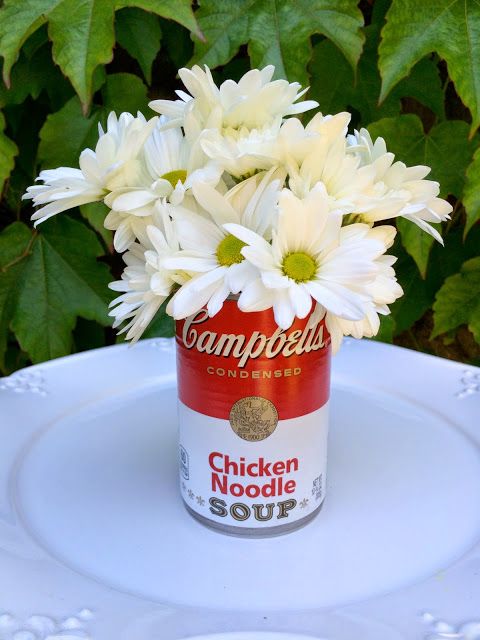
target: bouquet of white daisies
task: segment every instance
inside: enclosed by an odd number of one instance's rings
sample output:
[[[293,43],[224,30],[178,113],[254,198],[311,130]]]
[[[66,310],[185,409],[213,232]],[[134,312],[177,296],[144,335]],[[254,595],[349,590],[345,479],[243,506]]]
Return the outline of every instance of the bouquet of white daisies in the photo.
[[[38,223],[72,207],[101,200],[111,209],[104,222],[106,228],[114,231],[114,246],[126,262],[121,280],[109,285],[120,294],[111,304],[115,328],[124,323],[127,339],[137,341],[165,300],[167,313],[180,320],[205,307],[211,317],[219,312],[229,295],[238,295],[238,306],[244,313],[272,309],[278,326],[288,330],[295,317],[304,318],[313,310],[324,317],[336,351],[344,335],[372,337],[379,330],[379,314],[389,314],[388,306],[403,294],[393,268],[395,257],[387,254],[396,234],[394,226],[376,223],[402,216],[442,242],[440,236],[431,223],[447,220],[453,207],[439,196],[439,183],[424,179],[431,169],[425,166],[408,167],[388,152],[382,137],[373,142],[366,129],[347,135],[350,114],[323,115],[319,111],[305,125],[295,116],[319,107],[315,101],[305,100],[299,84],[273,79],[274,67],[248,71],[238,83],[228,79],[217,87],[208,68],[180,69],[179,75],[189,93],[178,90],[178,100],[154,100],[149,106],[161,115],[147,120],[140,114],[110,114],[105,132],[101,126],[95,150],[85,149],[79,157],[79,168],[62,167],[41,172],[38,179],[44,184],[29,187],[25,196],[41,207],[31,217]]]

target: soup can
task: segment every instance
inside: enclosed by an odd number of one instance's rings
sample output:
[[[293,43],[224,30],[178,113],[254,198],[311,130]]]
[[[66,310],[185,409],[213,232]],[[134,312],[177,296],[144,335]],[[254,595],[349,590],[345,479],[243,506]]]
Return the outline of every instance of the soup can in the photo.
[[[303,526],[316,516],[325,498],[327,461],[328,407],[330,384],[330,339],[323,318],[313,311],[304,319],[296,319],[287,331],[276,326],[272,310],[246,313],[239,310],[236,301],[228,299],[218,314],[210,318],[205,308],[176,324],[176,342],[178,389],[180,481],[182,497],[189,513],[204,524],[226,534],[259,537],[283,534]]]

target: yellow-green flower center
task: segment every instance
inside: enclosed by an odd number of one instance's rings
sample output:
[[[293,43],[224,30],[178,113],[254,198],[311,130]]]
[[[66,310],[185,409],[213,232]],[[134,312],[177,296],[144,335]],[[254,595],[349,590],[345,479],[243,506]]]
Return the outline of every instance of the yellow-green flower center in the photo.
[[[351,224],[362,223],[368,223],[367,221],[363,219],[365,217],[361,214],[353,213],[347,215],[342,218],[342,226],[346,226]]]
[[[180,169],[165,173],[160,178],[166,180],[175,188],[179,180],[183,183],[186,179],[188,173],[184,170]]]
[[[298,283],[310,281],[315,276],[318,266],[315,260],[309,255],[303,252],[294,252],[286,255],[283,261],[282,266],[283,273],[297,282]]]
[[[218,262],[221,266],[229,266],[240,263],[244,260],[244,256],[241,253],[241,249],[247,244],[231,234],[229,234],[220,242],[217,248],[216,254]]]

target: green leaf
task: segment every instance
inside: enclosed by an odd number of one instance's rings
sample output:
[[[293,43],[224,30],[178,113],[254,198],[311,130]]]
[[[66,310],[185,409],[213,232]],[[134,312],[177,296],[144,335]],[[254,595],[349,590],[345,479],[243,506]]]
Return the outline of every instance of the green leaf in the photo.
[[[168,301],[165,301],[160,308],[144,333],[142,339],[157,337],[173,337],[175,334],[175,322],[171,316],[167,315],[165,311]]]
[[[170,21],[166,20],[161,24],[162,32],[162,50],[167,53],[175,68],[179,69],[187,65],[193,53],[193,43],[189,32],[184,29],[178,29],[177,25]]]
[[[74,167],[78,166],[79,155],[84,148],[94,148],[98,137],[98,126],[101,116],[101,109],[93,108],[88,118],[84,116],[79,99],[75,96],[70,100],[58,111],[48,116],[40,132],[40,142],[38,152],[38,158],[43,168],[54,168],[60,166],[69,166]]]
[[[331,41],[325,39],[315,46],[310,71],[312,76],[310,97],[318,99],[322,113],[335,113],[341,111],[358,111],[360,115],[360,123],[363,127],[378,119],[400,114],[401,105],[400,98],[412,97],[431,109],[439,116],[443,116],[443,93],[437,66],[433,60],[427,59],[420,61],[412,70],[408,78],[402,81],[380,105],[378,103],[381,86],[381,79],[377,67],[378,25],[371,25],[364,30],[367,37],[365,47],[358,65],[356,81],[351,67],[346,59]]]
[[[10,87],[10,71],[18,56],[21,48],[25,42],[40,26],[46,22],[48,12],[61,2],[61,0],[4,0],[3,5],[0,9],[0,55],[4,58],[3,71],[3,77],[6,85]]]
[[[114,7],[113,0],[63,0],[49,13],[49,35],[53,43],[53,58],[70,80],[80,98],[85,112],[90,103],[93,91],[93,74],[97,66],[108,63],[112,58],[114,42]]]
[[[383,81],[381,99],[385,97],[397,82],[406,76],[414,64],[430,53],[436,52],[447,62],[448,72],[455,85],[457,93],[472,113],[472,133],[480,126],[480,3],[476,0],[441,0],[418,2],[418,0],[393,0],[387,15],[387,22],[382,31],[382,40],[379,50],[379,66]]]
[[[29,37],[22,47],[22,51],[28,59],[32,60],[39,50],[45,45],[49,46],[48,33],[47,25],[45,24],[39,28],[33,33]]]
[[[15,308],[18,291],[18,282],[25,264],[25,260],[32,238],[32,231],[20,222],[14,222],[0,233],[0,369],[5,370],[5,355],[7,347],[8,335],[10,324]]]
[[[464,235],[466,236],[474,224],[480,220],[480,147],[475,153],[472,162],[467,170],[463,197],[463,201],[466,211],[466,222],[464,231]]]
[[[137,61],[148,84],[151,85],[151,72],[152,64],[156,57],[160,47],[162,33],[158,17],[150,13],[134,8],[121,10],[117,13],[115,22],[117,42]]]
[[[39,54],[35,55],[31,61],[22,53],[18,61],[13,68],[10,88],[8,89],[0,82],[0,108],[6,105],[21,104],[30,94],[35,100],[45,85],[46,78],[54,67],[49,54],[48,47],[44,47]]]
[[[4,133],[5,122],[3,114],[0,111],[0,195],[2,191],[4,184],[14,167],[14,159],[18,152],[18,149],[14,142],[7,137]]]
[[[194,55],[190,63],[205,64],[213,68],[227,63],[238,51],[241,45],[247,43],[249,39],[249,15],[258,0],[203,0],[196,12],[196,17],[205,39],[201,41],[196,41]]]
[[[354,87],[354,74],[346,59],[333,43],[328,40],[324,39],[314,47],[312,60],[309,66],[311,78],[309,97],[318,101],[321,112],[325,114],[330,114],[348,110],[349,106],[352,105],[355,94]],[[336,73],[331,73],[334,68]]]
[[[120,73],[109,75],[102,89],[103,106],[94,106],[87,118],[83,113],[79,99],[75,96],[70,100],[58,111],[48,116],[40,132],[40,143],[38,153],[39,160],[43,168],[51,168],[59,166],[78,166],[78,161],[81,151],[86,148],[94,148],[98,139],[98,124],[105,122],[109,112],[113,110],[118,114],[123,111],[136,111],[142,108],[146,110],[147,102],[147,89],[139,77],[132,74]]]
[[[15,303],[15,308],[10,325],[23,349],[29,354],[34,363],[68,354],[71,349],[72,333],[77,316],[96,321],[103,325],[108,325],[107,306],[110,297],[107,286],[111,278],[107,266],[95,260],[104,252],[94,233],[81,224],[65,215],[43,224],[41,232],[34,238],[30,254],[25,258],[21,275],[17,282],[18,291]]]
[[[474,336],[476,341],[480,343],[480,257],[476,257],[463,263],[460,272],[448,278],[438,292],[433,306],[434,314],[434,328],[432,334],[432,338],[456,328],[461,325],[467,325]]]
[[[135,114],[139,111],[143,112],[151,117],[155,115],[147,109],[148,103],[147,87],[139,77],[133,74],[127,73],[108,74],[106,82],[102,88],[102,95],[105,115],[114,110],[118,114],[125,111]]]
[[[0,53],[4,58],[4,81],[9,86],[11,68],[18,56],[21,47],[28,37],[48,20],[50,38],[53,44],[53,58],[70,80],[81,100],[85,111],[92,97],[93,75],[97,66],[111,61],[114,42],[114,7],[113,0],[23,0],[6,0],[0,11]]]
[[[404,295],[395,302],[390,308],[392,317],[395,322],[395,327],[394,334],[397,335],[411,328],[414,323],[422,317],[431,306],[434,297],[428,286],[428,282],[422,279],[414,262],[410,257],[401,251],[392,251],[393,254],[400,255],[398,262],[394,265],[398,280],[404,291]]]
[[[304,85],[309,83],[306,67],[311,56],[310,36],[316,33],[324,35],[335,43],[354,68],[360,55],[364,38],[361,30],[363,18],[355,0],[281,0],[203,0],[196,16],[205,38],[205,42],[196,42],[193,62],[214,67],[227,63],[238,51],[241,45],[248,44],[252,66],[257,67],[274,64],[276,68],[276,77],[285,77],[292,81],[298,81]]]
[[[416,225],[410,221],[402,218],[396,218],[396,224],[401,236],[402,243],[409,255],[414,259],[422,277],[425,278],[429,259],[430,252],[435,241],[433,237],[422,230]],[[436,225],[438,231],[441,231],[440,225]]]
[[[105,346],[105,328],[95,322],[86,320],[80,317],[79,316],[75,327],[73,336],[74,348],[74,352],[79,352],[91,349],[100,348]]]
[[[451,120],[443,122],[435,126],[425,135],[422,123],[418,116],[409,114],[393,118],[386,118],[372,124],[368,128],[373,138],[380,136],[386,140],[387,146],[397,157],[408,165],[415,165],[420,164],[430,166],[432,171],[428,178],[440,182],[440,192],[443,197],[449,194],[461,199],[465,178],[465,174],[473,153],[476,143],[468,139],[468,124],[458,120]]]
[[[400,114],[400,100],[393,96],[388,97],[381,106],[377,106],[381,83],[376,64],[376,58],[367,44],[358,66],[356,84],[353,71],[347,60],[332,42],[325,39],[315,46],[312,61],[309,68],[312,75],[310,97],[315,99],[319,102],[322,113],[332,113],[355,110],[359,112],[361,124],[365,125],[381,117],[386,117]]]
[[[395,321],[392,315],[380,315],[380,327],[378,333],[371,339],[381,342],[392,343],[395,332]]]
[[[191,8],[191,0],[116,0],[115,5],[116,9],[131,7],[136,7],[153,13],[167,19],[175,21],[197,35],[197,37],[203,37]]]
[[[56,101],[63,99],[62,105],[73,93],[72,87],[68,81],[62,74],[59,68],[53,63],[51,55],[51,45],[47,42],[38,44],[37,48],[33,47],[34,34],[25,45],[17,62],[12,69],[10,89],[0,82],[0,107],[7,105],[17,105],[23,103],[29,95],[36,100],[44,89],[48,94],[51,101],[51,107],[55,108]],[[27,47],[28,43],[32,47]],[[30,49],[34,49],[31,53]]]
[[[82,215],[102,238],[107,246],[111,246],[113,233],[104,227],[104,221],[109,209],[103,202],[93,202],[79,206]]]
[[[474,228],[464,240],[463,235],[463,228],[459,226],[453,228],[446,234],[444,247],[438,243],[434,243],[431,254],[427,274],[427,278],[425,282],[432,297],[432,302],[437,292],[441,287],[446,279],[459,271],[464,261],[479,256],[480,238],[480,225]]]
[[[399,99],[408,97],[414,98],[424,105],[429,108],[440,118],[444,119],[444,94],[438,67],[437,62],[434,58],[424,58],[415,65],[407,78],[403,79],[392,91],[389,96],[384,100],[380,106],[388,102],[389,98]]]
[[[31,364],[27,354],[20,349],[18,344],[13,335],[11,335],[4,358],[3,371],[4,375],[10,375],[16,371]]]

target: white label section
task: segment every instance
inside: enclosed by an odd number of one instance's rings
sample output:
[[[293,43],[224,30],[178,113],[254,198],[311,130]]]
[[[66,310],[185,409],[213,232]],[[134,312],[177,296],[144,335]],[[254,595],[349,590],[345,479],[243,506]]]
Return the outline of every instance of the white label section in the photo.
[[[180,446],[179,445],[181,491],[186,504],[194,511],[218,524],[250,528],[280,526],[306,517],[318,507],[325,497],[326,479],[328,423],[328,403],[318,410],[297,418],[279,421],[273,433],[263,440],[254,442],[245,440],[237,435],[227,420],[210,417],[197,412],[179,402]]]

